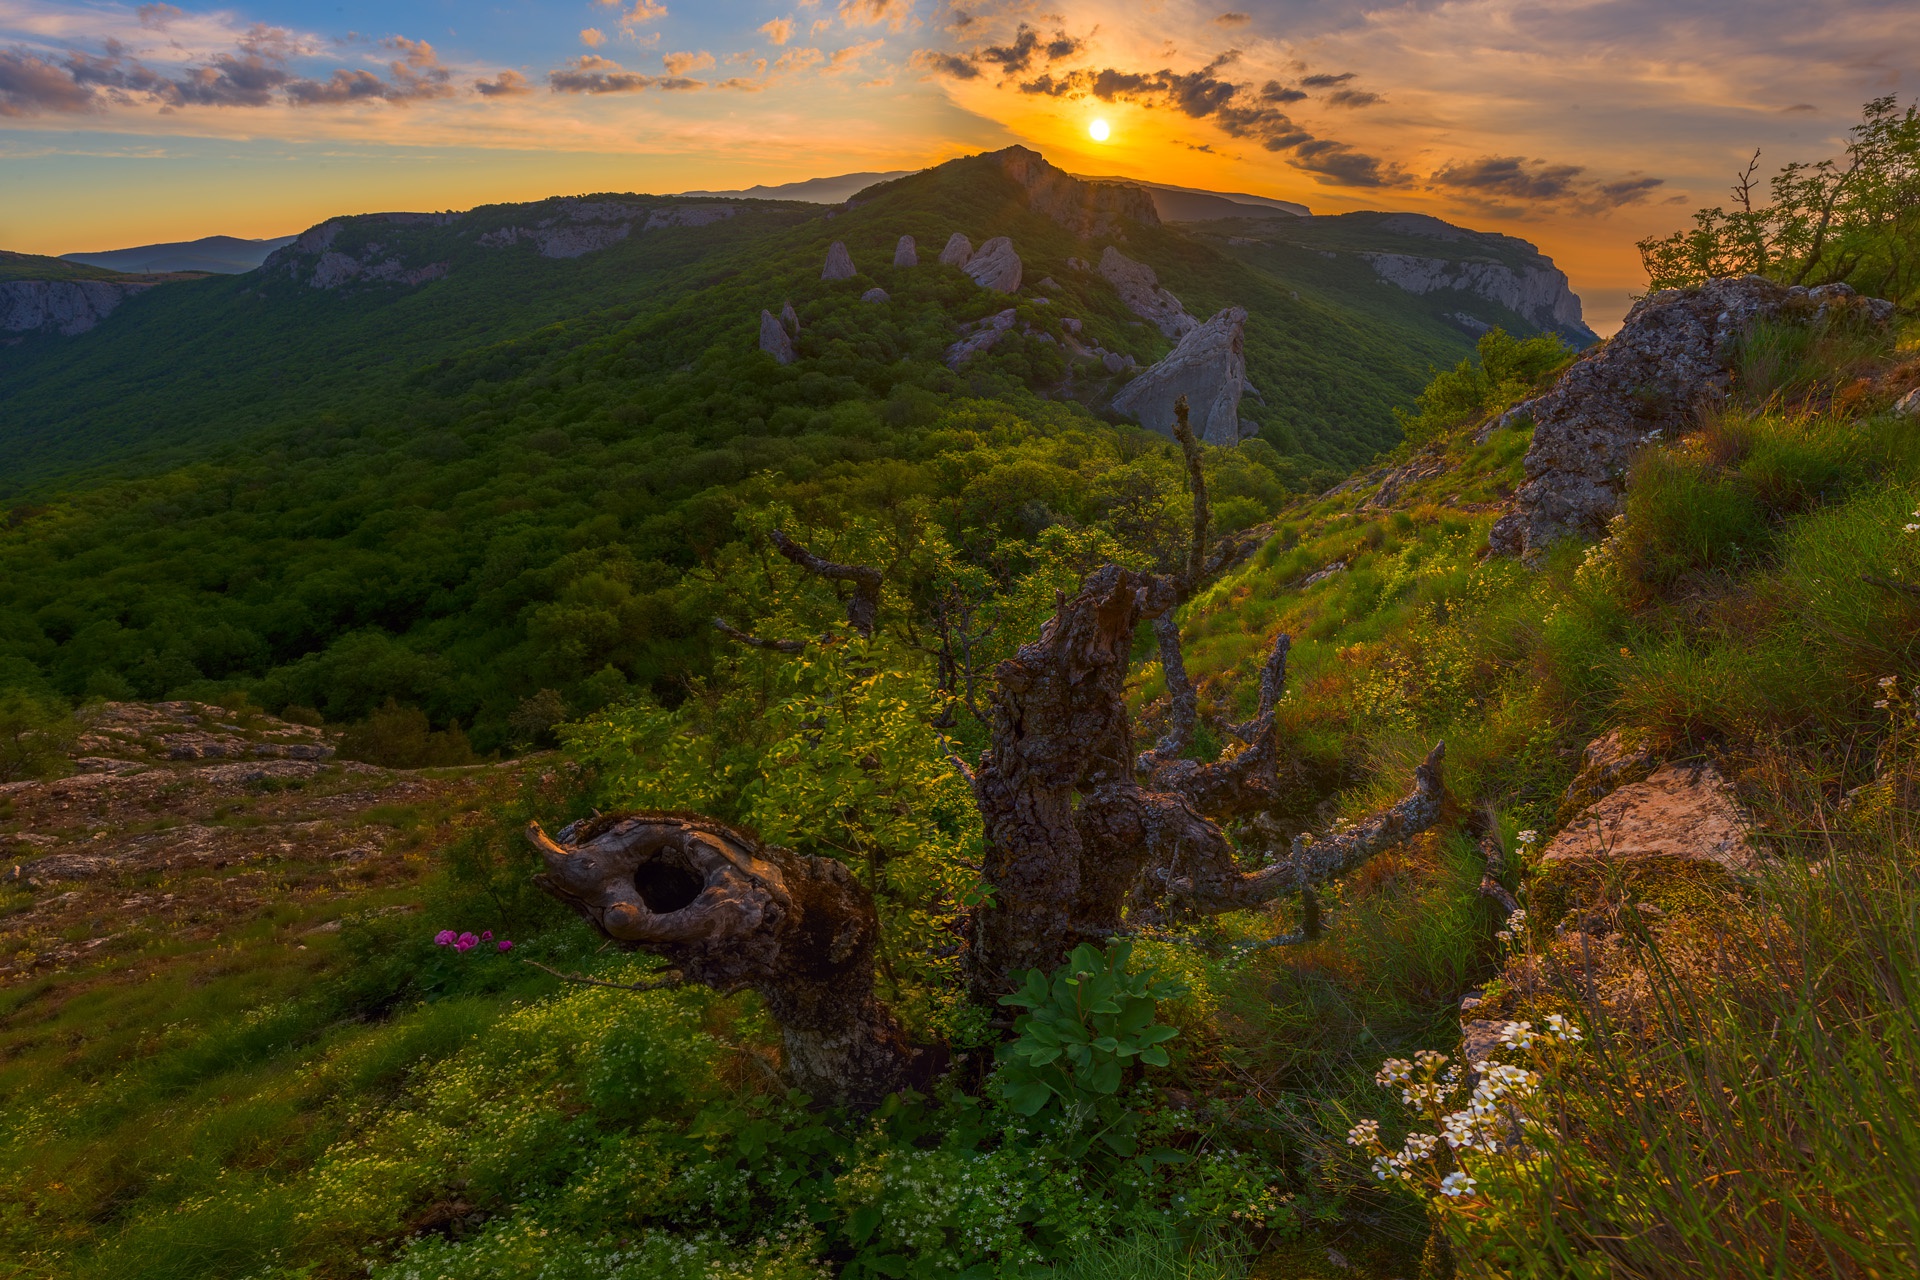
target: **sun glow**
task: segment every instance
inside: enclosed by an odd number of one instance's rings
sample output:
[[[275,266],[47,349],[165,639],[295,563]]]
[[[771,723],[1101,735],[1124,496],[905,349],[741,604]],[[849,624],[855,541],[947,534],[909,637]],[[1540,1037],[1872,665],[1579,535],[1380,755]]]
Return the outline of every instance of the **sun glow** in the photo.
[[[1097,142],[1106,142],[1110,136],[1110,128],[1108,122],[1103,119],[1094,119],[1089,126],[1089,133],[1092,139]]]

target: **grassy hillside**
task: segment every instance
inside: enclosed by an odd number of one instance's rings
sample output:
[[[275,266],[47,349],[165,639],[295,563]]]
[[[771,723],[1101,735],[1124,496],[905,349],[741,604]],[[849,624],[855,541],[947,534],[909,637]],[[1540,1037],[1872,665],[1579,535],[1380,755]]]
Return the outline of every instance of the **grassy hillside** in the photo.
[[[1246,1275],[1297,1276],[1900,1275],[1918,1232],[1914,998],[1920,967],[1912,890],[1913,706],[1920,610],[1900,584],[1920,575],[1913,534],[1920,448],[1888,404],[1920,379],[1920,339],[1755,342],[1733,403],[1694,434],[1640,458],[1623,518],[1602,545],[1567,545],[1540,571],[1482,555],[1488,527],[1519,478],[1525,427],[1472,443],[1473,421],[1431,445],[1424,476],[1375,506],[1382,470],[1338,492],[1287,502],[1272,540],[1181,614],[1188,663],[1201,688],[1203,758],[1246,713],[1273,633],[1294,636],[1282,732],[1310,782],[1288,816],[1317,831],[1394,793],[1433,738],[1448,741],[1449,821],[1370,863],[1324,899],[1326,934],[1302,947],[1251,949],[1295,922],[1286,906],[1149,930],[1136,954],[1185,990],[1160,1004],[1175,1055],[1130,1097],[1170,1162],[1150,1167],[1073,1155],[981,1091],[950,1091],[861,1120],[808,1111],[785,1098],[765,1065],[776,1033],[751,997],[568,987],[496,953],[435,947],[436,929],[493,930],[548,966],[632,982],[645,963],[594,953],[587,932],[530,888],[517,825],[623,805],[686,805],[756,826],[797,851],[851,858],[874,888],[892,945],[884,989],[913,1027],[962,1047],[992,1040],[957,1001],[944,923],[978,856],[978,826],[928,718],[938,702],[925,656],[891,629],[916,606],[890,594],[882,642],[853,654],[732,654],[710,685],[676,709],[641,700],[587,719],[487,827],[419,862],[419,882],[370,890],[366,906],[427,905],[423,914],[352,915],[336,934],[293,909],[206,953],[165,941],[9,990],[0,1096],[9,1113],[0,1237],[29,1276],[664,1275]],[[1418,1118],[1373,1082],[1385,1059],[1457,1051],[1459,1000],[1475,989],[1505,1018],[1570,1017],[1583,1036],[1524,1058],[1545,1077],[1539,1161],[1475,1163],[1477,1190],[1458,1198],[1377,1181],[1344,1135],[1370,1118],[1396,1143]],[[1537,863],[1522,830],[1553,836],[1585,742],[1613,728],[1679,762],[1713,760],[1752,810],[1770,863],[1746,881],[1667,867],[1582,880]],[[808,634],[838,607],[816,584],[737,545],[712,561],[715,597],[753,610],[770,634]],[[998,652],[1028,636],[1108,535],[1055,528],[1037,541],[999,598]],[[940,553],[938,528],[873,517],[809,534],[850,557],[893,543]],[[1506,875],[1531,917],[1503,937],[1481,884],[1480,824],[1514,854]],[[1641,976],[1603,1000],[1591,994],[1599,956]],[[1137,695],[1151,723],[1162,688],[1151,663]],[[962,711],[947,733],[976,746],[982,730]]]

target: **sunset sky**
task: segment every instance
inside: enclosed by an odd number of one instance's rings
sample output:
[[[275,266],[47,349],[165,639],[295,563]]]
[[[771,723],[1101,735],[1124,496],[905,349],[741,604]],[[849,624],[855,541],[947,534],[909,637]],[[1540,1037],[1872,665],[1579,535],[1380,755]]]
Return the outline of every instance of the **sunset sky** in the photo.
[[[0,247],[38,253],[96,250],[219,233],[254,237],[293,233],[336,212],[453,207],[574,192],[727,188],[865,170],[908,169],[1022,141],[1075,173],[1122,175],[1299,200],[1321,213],[1370,208],[1415,209],[1533,240],[1565,267],[1603,330],[1642,281],[1633,241],[1678,227],[1699,203],[1715,203],[1756,145],[1764,167],[1835,154],[1867,98],[1920,95],[1920,4],[1904,0],[1415,0],[1393,5],[1324,0],[1254,3],[940,3],[935,0],[688,1],[684,0],[245,0],[227,5],[0,0]],[[1111,127],[1104,144],[1089,135],[1096,118]]]

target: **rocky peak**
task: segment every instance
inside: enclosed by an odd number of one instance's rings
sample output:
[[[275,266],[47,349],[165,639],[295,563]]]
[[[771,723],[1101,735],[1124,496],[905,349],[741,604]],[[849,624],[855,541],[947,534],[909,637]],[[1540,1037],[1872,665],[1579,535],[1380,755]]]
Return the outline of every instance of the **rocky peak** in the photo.
[[[1015,146],[986,155],[1002,172],[1025,189],[1028,207],[1085,238],[1124,234],[1126,222],[1157,226],[1161,221],[1151,196],[1144,189],[1126,184],[1089,181],[1071,176],[1028,148]]]
[[[20,280],[0,282],[0,334],[18,335],[47,330],[68,337],[89,331],[114,312],[128,298],[156,286],[161,281],[136,279],[125,281],[93,280]]]

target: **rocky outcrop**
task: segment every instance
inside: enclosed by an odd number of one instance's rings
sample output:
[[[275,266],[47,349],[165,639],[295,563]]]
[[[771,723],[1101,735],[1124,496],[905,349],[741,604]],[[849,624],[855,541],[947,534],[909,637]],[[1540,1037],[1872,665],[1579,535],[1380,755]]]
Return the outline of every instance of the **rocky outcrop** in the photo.
[[[1150,266],[1128,258],[1111,245],[1104,250],[1099,263],[1099,272],[1114,288],[1128,309],[1156,326],[1168,338],[1179,339],[1199,325],[1199,321],[1188,313],[1178,298],[1159,284],[1156,274]]]
[[[131,296],[157,286],[157,281],[65,280],[17,280],[0,283],[0,333],[15,334],[49,331],[65,336],[74,336],[94,328]]]
[[[764,308],[761,314],[759,334],[759,348],[771,355],[779,364],[786,365],[792,363],[796,357],[792,339],[782,321]]]
[[[973,255],[972,245],[967,237],[959,232],[953,232],[938,258],[941,264],[964,268]]]
[[[1598,537],[1620,506],[1629,467],[1638,448],[1689,431],[1700,410],[1720,403],[1729,391],[1736,343],[1757,321],[1780,320],[1819,324],[1839,310],[1857,310],[1879,324],[1891,319],[1893,304],[1860,298],[1845,284],[1791,289],[1757,276],[1714,280],[1700,287],[1660,291],[1637,302],[1616,336],[1572,366],[1552,389],[1523,406],[1535,427],[1514,509],[1494,525],[1489,542],[1495,551],[1536,561],[1548,546],[1565,537]]]
[[[790,302],[788,301],[783,303],[780,319],[782,325],[790,335],[797,337],[800,331],[800,321]]]
[[[1161,222],[1151,194],[1141,188],[1127,184],[1090,181],[1074,177],[1047,162],[1039,153],[1016,145],[990,155],[1004,174],[1023,187],[1029,208],[1085,238],[1124,235],[1127,222],[1156,226]]]
[[[1472,294],[1507,308],[1541,329],[1559,332],[1582,347],[1598,341],[1598,336],[1584,323],[1580,299],[1572,292],[1565,274],[1542,255],[1537,262],[1517,268],[1496,260],[1462,260],[1420,257],[1397,253],[1371,252],[1362,254],[1380,278],[1409,293],[1417,295],[1450,290]],[[1484,331],[1484,323],[1467,315],[1462,327]]]
[[[917,245],[912,235],[904,235],[899,238],[892,263],[897,268],[918,266]]]
[[[976,323],[971,334],[950,346],[945,353],[945,363],[951,368],[957,369],[978,354],[993,347],[1015,324],[1018,315],[1014,309],[1008,308]]]
[[[823,281],[837,281],[850,279],[857,273],[849,252],[842,241],[834,241],[829,248],[820,277]]]
[[[530,227],[517,225],[497,228],[477,236],[476,243],[487,248],[506,248],[521,243],[531,243],[543,257],[566,260],[602,250],[627,239],[635,231],[654,231],[680,227],[704,227],[734,217],[734,206],[722,204],[691,204],[652,206],[630,202],[565,199],[535,207],[554,211]],[[457,218],[462,215],[382,215],[386,217],[434,217]]]
[[[1641,781],[1622,786],[1590,806],[1552,840],[1541,857],[1544,865],[1560,863],[1618,864],[1652,860],[1712,863],[1734,872],[1749,870],[1757,858],[1748,838],[1750,826],[1723,777],[1712,764],[1680,765],[1668,764]]]
[[[1020,287],[1022,276],[1022,264],[1009,237],[1002,236],[989,239],[972,255],[962,270],[982,288],[1004,293],[1016,293]]]
[[[891,300],[886,290],[877,287],[865,291],[861,297],[861,301],[867,303],[885,303]]]
[[[1171,435],[1175,401],[1184,395],[1189,405],[1191,426],[1201,441],[1220,446],[1237,446],[1243,435],[1237,409],[1245,388],[1244,327],[1247,313],[1241,308],[1230,306],[1187,334],[1167,357],[1148,368],[1114,396],[1113,409],[1135,416],[1145,427]]]

